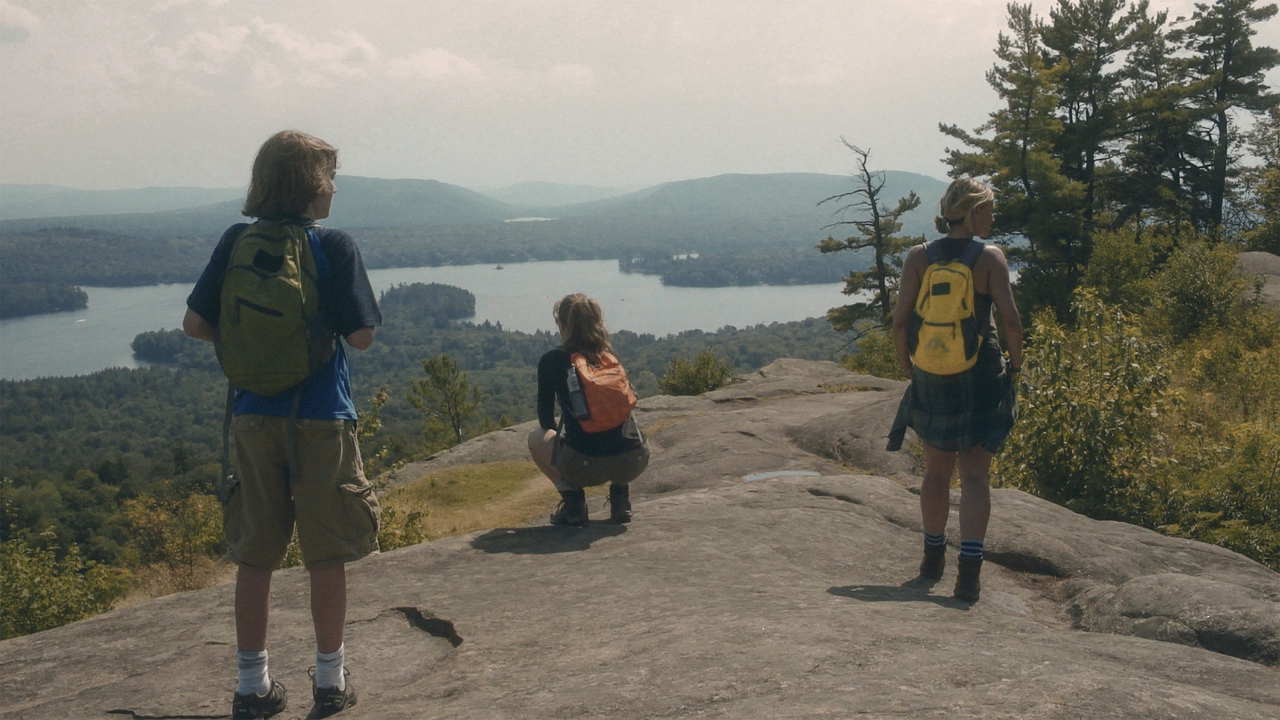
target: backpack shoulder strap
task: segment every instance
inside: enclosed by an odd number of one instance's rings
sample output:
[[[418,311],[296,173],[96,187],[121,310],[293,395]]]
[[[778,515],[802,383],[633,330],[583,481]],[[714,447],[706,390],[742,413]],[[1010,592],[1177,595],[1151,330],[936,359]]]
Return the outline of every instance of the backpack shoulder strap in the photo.
[[[959,261],[972,270],[977,260],[981,255],[985,249],[986,245],[975,239],[971,239],[969,243],[959,257]]]
[[[942,248],[941,247],[942,239],[936,239],[925,244],[926,257],[928,266],[934,264],[940,260]]]
[[[323,250],[323,246],[315,231],[315,227],[307,227],[305,230],[309,243],[316,269],[318,282],[326,282],[329,275],[329,264],[327,256]]]

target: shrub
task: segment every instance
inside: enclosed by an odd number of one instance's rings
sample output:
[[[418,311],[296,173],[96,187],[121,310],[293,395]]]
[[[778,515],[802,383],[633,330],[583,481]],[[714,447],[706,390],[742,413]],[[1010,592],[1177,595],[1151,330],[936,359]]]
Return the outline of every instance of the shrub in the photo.
[[[1167,522],[1158,528],[1170,535],[1190,538],[1219,545],[1243,554],[1280,571],[1280,432],[1254,423],[1243,423],[1232,428],[1222,443],[1204,443],[1194,447],[1183,465],[1187,466],[1168,505],[1162,509]]]
[[[882,327],[866,332],[857,342],[858,353],[845,355],[841,360],[841,365],[852,372],[890,379],[903,380],[910,379],[901,371],[891,333]]]
[[[1172,408],[1167,391],[1170,381],[1159,343],[1144,334],[1133,316],[1100,301],[1091,290],[1078,291],[1072,308],[1079,326],[1074,330],[1063,328],[1049,312],[1039,312],[1033,324],[1033,342],[1027,349],[1020,399],[1020,417],[1012,432],[1007,452],[998,459],[995,470],[997,482],[1023,489],[1093,517],[1127,519],[1144,514],[1130,506],[1134,477],[1153,466],[1160,454],[1159,420]]]
[[[1166,258],[1177,238],[1143,231],[1131,223],[1120,230],[1098,232],[1094,237],[1092,254],[1081,284],[1094,290],[1103,302],[1131,309],[1146,307],[1154,300],[1155,288],[1151,278],[1160,262]]]
[[[1248,285],[1247,281],[1236,276],[1234,269],[1236,249],[1226,244],[1211,245],[1204,241],[1196,240],[1183,243],[1172,255],[1167,263],[1154,279],[1157,290],[1156,302],[1153,307],[1164,331],[1174,339],[1182,340],[1194,335],[1203,328],[1210,329],[1227,325],[1233,310],[1240,305]]]
[[[125,591],[127,584],[125,576],[96,563],[82,559],[75,544],[59,561],[54,551],[31,546],[17,538],[0,545],[0,639],[6,639],[57,627],[107,610]]]
[[[716,357],[711,349],[704,349],[696,357],[693,363],[689,363],[684,357],[674,358],[668,365],[666,371],[659,382],[662,393],[669,395],[697,395],[728,385],[733,376],[733,369],[728,363]]]
[[[139,562],[145,565],[164,565],[163,582],[154,583],[148,594],[152,594],[162,587],[172,592],[196,589],[205,585],[213,572],[210,561],[220,555],[223,548],[222,517],[220,504],[215,496],[194,493],[171,499],[163,499],[147,494],[124,502],[123,514],[131,529],[132,544]]]

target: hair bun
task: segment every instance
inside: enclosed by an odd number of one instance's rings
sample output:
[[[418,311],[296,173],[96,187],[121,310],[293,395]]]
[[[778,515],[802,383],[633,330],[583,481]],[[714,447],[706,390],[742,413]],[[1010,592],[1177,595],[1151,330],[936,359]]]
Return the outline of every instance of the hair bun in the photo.
[[[950,225],[947,219],[941,216],[935,216],[935,226],[938,232],[946,234],[950,232]]]

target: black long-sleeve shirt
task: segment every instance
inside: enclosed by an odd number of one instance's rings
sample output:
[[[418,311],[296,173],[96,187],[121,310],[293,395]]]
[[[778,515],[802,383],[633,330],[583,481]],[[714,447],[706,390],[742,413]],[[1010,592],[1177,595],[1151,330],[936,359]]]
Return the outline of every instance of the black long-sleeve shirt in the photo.
[[[587,433],[571,413],[567,412],[569,393],[567,379],[568,370],[572,365],[569,352],[560,347],[546,352],[538,363],[538,379],[537,414],[541,427],[553,430],[557,428],[555,406],[558,399],[565,426],[565,443],[576,451],[589,456],[601,456],[616,455],[640,447],[642,442],[632,417],[617,428],[597,433]]]

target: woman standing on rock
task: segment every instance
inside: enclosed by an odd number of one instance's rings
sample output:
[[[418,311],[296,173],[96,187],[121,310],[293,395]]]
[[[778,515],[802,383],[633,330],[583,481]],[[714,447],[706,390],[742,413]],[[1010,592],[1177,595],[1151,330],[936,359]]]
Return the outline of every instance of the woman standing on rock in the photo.
[[[554,304],[553,313],[563,345],[544,354],[538,364],[538,393],[536,407],[540,426],[531,431],[528,441],[533,460],[561,493],[562,501],[550,518],[551,524],[584,525],[589,521],[584,488],[610,483],[609,501],[612,521],[623,523],[631,520],[628,484],[646,469],[651,454],[631,412],[637,400],[624,370],[613,353],[600,306],[585,294],[571,294]],[[561,410],[559,426],[554,415],[558,399]]]
[[[1012,293],[1008,263],[1000,248],[974,240],[989,237],[993,223],[994,193],[987,185],[967,177],[954,180],[943,197],[937,227],[947,236],[910,249],[905,261],[893,321],[893,337],[900,366],[912,378],[900,405],[887,449],[898,450],[909,425],[924,444],[926,469],[919,495],[925,536],[920,576],[932,580],[941,579],[944,569],[951,475],[958,465],[961,484],[959,569],[953,597],[971,602],[979,599],[984,542],[990,511],[989,470],[993,455],[1003,446],[1016,414],[1013,385],[1022,363],[1022,329]],[[1010,356],[1003,358],[991,308],[998,310]]]

